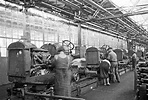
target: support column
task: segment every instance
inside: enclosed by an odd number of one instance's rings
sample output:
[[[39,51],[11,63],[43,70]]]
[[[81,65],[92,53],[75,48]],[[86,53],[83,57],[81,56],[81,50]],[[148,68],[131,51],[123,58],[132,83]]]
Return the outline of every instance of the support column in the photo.
[[[27,15],[27,12],[23,12],[24,16],[25,16],[24,20],[23,24],[24,22],[23,29],[23,36],[20,38],[25,42],[31,42],[30,30],[29,19],[29,15]]]
[[[81,47],[81,25],[82,24],[78,23],[78,46]]]
[[[81,25],[82,24],[78,23],[78,39],[77,37],[78,41],[78,46],[75,47],[75,52],[77,56],[78,54],[80,58],[81,56]]]
[[[132,53],[133,49],[133,42],[129,39],[128,41],[127,39],[127,44],[128,56],[130,57],[131,56],[133,52]]]

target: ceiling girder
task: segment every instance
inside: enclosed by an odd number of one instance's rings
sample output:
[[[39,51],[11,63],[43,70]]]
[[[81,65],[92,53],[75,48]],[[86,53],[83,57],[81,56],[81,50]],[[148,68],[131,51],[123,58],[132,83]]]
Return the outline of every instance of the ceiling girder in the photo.
[[[37,6],[43,4],[43,6],[51,7],[56,9],[60,11],[62,11],[69,14],[74,16],[74,14],[65,10],[58,7],[52,5],[46,2],[41,1],[43,2],[39,3],[37,3]]]
[[[100,9],[98,9],[95,11],[95,9],[92,8],[90,9],[92,12],[94,12],[94,14],[90,17],[95,18],[95,17],[100,17],[98,15],[99,12],[101,16],[103,15],[99,11],[100,11]],[[120,25],[120,23],[118,23],[111,19],[111,20],[107,21],[109,24],[112,24],[115,23],[116,25],[119,25],[119,27],[120,27],[124,29],[125,28],[124,25],[123,25],[122,24]],[[85,7],[90,8],[91,8],[84,4]],[[80,6],[82,3],[80,3],[78,2]],[[79,23],[80,21],[78,21]],[[95,13],[95,12],[97,12]]]
[[[107,10],[109,7],[115,7],[112,5],[110,6],[110,3],[106,5],[104,5],[110,1],[106,0],[103,6],[102,7],[101,3],[98,3],[97,0],[82,0],[82,3],[81,0],[30,0],[35,2],[35,6],[44,7],[48,9],[46,10],[54,10],[56,13],[56,11],[61,15],[68,14],[68,16],[73,16],[75,19],[76,21],[78,18],[78,21],[84,24],[93,24],[95,27],[96,25],[101,29],[106,26],[112,27],[117,26],[118,26],[119,29],[117,30],[119,31],[118,33],[120,34],[119,32],[123,32],[125,30],[127,30],[126,34],[127,33],[131,33],[129,34],[135,33],[135,35],[138,34],[142,34],[140,33],[143,29],[137,25],[127,17],[130,16],[131,16],[143,14],[147,14],[148,12],[148,11],[142,11],[130,13],[118,15],[111,12],[113,11]],[[99,22],[101,21],[105,21],[105,24],[103,25]],[[8,0],[6,1],[11,2],[13,1],[13,4],[15,0]],[[62,4],[66,6],[66,8],[61,6],[59,6]],[[81,15],[77,14],[79,13],[76,14],[76,12],[81,12]],[[23,2],[25,0],[18,0]],[[56,3],[59,2],[60,5],[59,5]],[[115,33],[116,27],[115,30],[113,29]],[[87,16],[91,16],[90,18]],[[23,4],[22,6],[24,6]],[[106,8],[107,6],[108,8]],[[18,2],[17,3],[18,5]],[[120,13],[120,10],[119,11]]]
[[[144,10],[146,11],[142,11],[130,13],[119,15],[114,16],[110,16],[102,18],[93,18],[85,21],[87,21],[88,22],[94,20],[101,21],[102,20],[106,20],[118,18],[130,16],[139,15],[144,14],[148,14],[148,10]]]
[[[98,8],[106,12],[112,16],[113,17],[115,17],[115,15],[108,11],[106,9],[99,5],[94,2],[95,1],[89,0],[84,0],[84,2],[86,2],[90,4],[96,8],[98,9]],[[137,34],[138,33],[137,30],[135,30],[132,26],[131,28],[127,23],[123,22],[120,18],[119,20],[119,17],[117,17],[118,21],[120,21],[120,22],[125,24],[128,28],[129,30],[130,28],[130,31],[132,27],[132,31],[134,30]],[[93,18],[92,17],[92,19],[93,19]],[[94,17],[94,19],[95,19],[95,18]],[[100,17],[100,19],[101,19],[101,18]],[[91,22],[91,19],[90,20]]]

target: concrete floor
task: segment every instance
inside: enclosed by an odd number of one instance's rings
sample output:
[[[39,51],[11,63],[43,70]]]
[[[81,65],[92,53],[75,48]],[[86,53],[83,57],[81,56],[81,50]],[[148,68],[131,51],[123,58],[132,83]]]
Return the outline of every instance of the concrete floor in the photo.
[[[7,96],[7,88],[11,87],[11,84],[6,84],[8,85],[1,85],[0,88],[0,100],[7,100],[5,99]]]
[[[134,90],[134,73],[130,71],[131,72],[128,72],[122,75],[121,78],[121,82],[119,83],[113,83],[109,86],[99,86],[98,88],[91,90],[93,91],[88,92],[81,97],[87,100],[134,100],[135,93]]]
[[[109,86],[100,86],[82,95],[81,97],[87,100],[134,100],[135,93],[134,92],[134,74],[131,70],[130,72],[128,72],[122,75],[121,78],[121,82],[119,83],[113,83]],[[4,86],[0,86],[0,100],[6,100],[6,89],[11,85],[2,85]]]

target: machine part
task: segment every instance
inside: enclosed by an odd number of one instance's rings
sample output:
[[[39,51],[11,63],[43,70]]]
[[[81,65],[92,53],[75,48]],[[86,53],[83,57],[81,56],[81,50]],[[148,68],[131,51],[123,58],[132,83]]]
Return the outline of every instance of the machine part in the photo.
[[[69,100],[86,100],[82,98],[69,97],[65,96],[53,95],[54,96],[46,94],[32,93],[26,92],[25,95],[28,96],[26,95],[30,96],[43,97],[47,98],[56,99]],[[41,98],[41,100],[42,100],[42,99]]]
[[[7,95],[9,98],[12,94],[11,88],[8,88],[7,91]]]
[[[36,46],[30,43],[23,42],[17,41],[19,42],[15,42],[9,45],[8,50],[9,53],[8,58],[8,78],[10,82],[13,82],[13,86],[11,88],[7,89],[8,99],[9,99],[13,98],[11,97],[24,99],[24,92],[24,88],[27,87],[25,90],[33,93],[48,92],[48,93],[51,91],[47,90],[51,87],[50,86],[54,84],[54,73],[52,72],[51,61],[52,57],[48,50],[40,48],[36,48]],[[39,99],[34,99],[37,100],[47,100],[43,98],[37,98]],[[28,86],[23,86],[26,84]],[[47,48],[50,49],[50,48],[51,47]]]
[[[100,61],[100,54],[99,50],[95,47],[90,47],[86,49],[86,62],[87,66],[90,65],[99,65]]]
[[[79,97],[81,94],[81,87],[79,86],[77,86],[77,96]]]
[[[62,46],[67,46],[69,50],[73,50],[74,48],[74,44],[68,40],[64,40],[63,42],[62,40]]]
[[[52,58],[56,53],[56,46],[53,44],[48,43],[50,44],[45,44],[42,46],[41,47],[42,49],[49,50],[47,51],[51,54]]]
[[[10,99],[14,96],[17,98],[21,98],[21,100],[24,100],[24,88],[18,88],[12,87],[14,88],[9,88],[7,89],[7,93],[8,97],[7,100],[12,100]]]
[[[78,82],[80,79],[79,73],[73,73],[73,77],[75,82]]]

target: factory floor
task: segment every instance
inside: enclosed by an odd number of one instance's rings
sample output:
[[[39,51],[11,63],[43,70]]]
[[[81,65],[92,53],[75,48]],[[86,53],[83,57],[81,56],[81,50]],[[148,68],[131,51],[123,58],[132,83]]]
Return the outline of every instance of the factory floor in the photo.
[[[99,86],[98,88],[94,89],[91,90],[93,91],[90,91],[83,95],[82,98],[84,98],[86,100],[134,100],[135,93],[134,90],[134,72],[130,71],[131,72],[128,72],[122,75],[121,78],[121,82],[119,83],[113,83],[109,86]]]
[[[97,88],[93,89],[90,91],[82,95],[81,97],[85,99],[86,100],[134,100],[135,93],[134,90],[134,72],[130,71],[122,75],[121,76],[121,82],[119,83],[113,83],[109,86],[98,86]],[[0,86],[0,100],[6,100],[6,89],[11,85],[2,85],[4,86]]]
[[[0,88],[0,100],[6,100],[7,94],[7,87],[8,89],[11,85],[12,84],[8,84],[4,85],[1,85]]]

